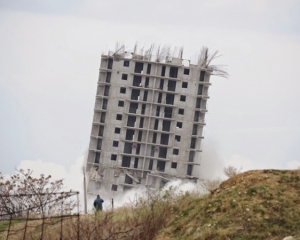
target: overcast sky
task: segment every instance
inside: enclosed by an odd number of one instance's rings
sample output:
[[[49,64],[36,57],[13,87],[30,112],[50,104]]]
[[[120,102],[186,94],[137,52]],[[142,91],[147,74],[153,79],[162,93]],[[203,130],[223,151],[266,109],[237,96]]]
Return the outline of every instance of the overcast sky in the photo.
[[[1,106],[0,129],[0,172],[11,175],[16,167],[29,167],[41,172],[52,171],[62,177],[79,174],[83,160],[88,148],[101,54],[109,49],[113,50],[116,42],[124,43],[129,50],[137,42],[148,47],[152,43],[184,47],[184,58],[188,59],[205,46],[220,52],[222,56],[213,63],[228,65],[229,79],[212,77],[203,145],[202,177],[215,177],[222,173],[222,168],[231,164],[244,170],[267,168],[286,169],[300,166],[300,24],[300,4],[298,0],[256,0],[250,1],[226,0],[197,0],[193,1],[161,0],[144,1],[132,0],[123,1],[109,0],[0,0],[0,102]]]

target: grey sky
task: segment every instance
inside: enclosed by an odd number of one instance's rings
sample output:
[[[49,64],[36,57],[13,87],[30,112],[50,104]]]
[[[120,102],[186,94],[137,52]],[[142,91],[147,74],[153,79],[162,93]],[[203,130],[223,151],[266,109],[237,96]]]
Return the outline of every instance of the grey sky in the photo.
[[[300,165],[300,106],[299,84],[300,69],[298,65],[300,58],[300,5],[298,1],[239,1],[235,0],[221,1],[141,1],[134,0],[122,1],[20,1],[0,0],[0,101],[1,107],[0,130],[0,171],[10,173],[24,160],[51,162],[62,165],[67,169],[87,150],[93,113],[93,107],[101,52],[114,48],[115,42],[119,41],[132,48],[136,41],[146,45],[153,43],[184,47],[184,57],[189,58],[204,45],[219,51],[223,55],[214,62],[228,65],[229,80],[213,77],[206,122],[202,161],[205,170],[202,175],[217,175],[224,166],[230,164],[246,169],[257,168],[281,168],[296,167]]]

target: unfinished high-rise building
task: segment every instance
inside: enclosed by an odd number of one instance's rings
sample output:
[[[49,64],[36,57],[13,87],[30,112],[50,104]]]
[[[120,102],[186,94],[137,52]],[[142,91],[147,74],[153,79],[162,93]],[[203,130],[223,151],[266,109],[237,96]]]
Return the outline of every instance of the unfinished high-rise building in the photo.
[[[136,45],[132,52],[126,52],[124,46],[117,46],[115,51],[102,54],[99,75],[87,164],[88,180],[88,194],[96,194],[104,191],[108,192],[113,191],[122,192],[141,185],[151,188],[159,188],[169,181],[177,178],[195,181],[199,178],[200,155],[206,109],[211,74],[223,75],[227,73],[209,64],[216,54],[209,55],[207,48],[203,48],[197,59],[193,61],[182,59],[182,48],[171,52],[169,47],[154,48],[153,46],[146,50],[138,50]]]

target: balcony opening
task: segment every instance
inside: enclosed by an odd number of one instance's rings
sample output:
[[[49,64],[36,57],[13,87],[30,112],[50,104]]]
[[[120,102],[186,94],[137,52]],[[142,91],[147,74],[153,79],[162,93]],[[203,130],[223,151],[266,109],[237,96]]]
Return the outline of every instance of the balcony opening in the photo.
[[[159,93],[157,102],[160,103],[162,102],[162,93]]]
[[[139,128],[143,128],[144,120],[143,116],[142,118],[141,116],[140,121]]]
[[[100,160],[100,158],[101,154],[98,152],[97,151],[95,158],[95,163],[98,164],[99,164]]]
[[[174,94],[166,94],[166,104],[173,105],[174,103]]]
[[[197,122],[199,121],[200,115],[200,111],[195,111],[194,117],[194,121]]]
[[[146,77],[145,82],[145,86],[146,88],[149,87],[149,77]]]
[[[129,169],[130,165],[131,157],[129,156],[123,156],[122,161],[122,167],[128,167]]]
[[[111,154],[111,159],[112,161],[116,161],[117,159],[117,155],[115,154]]]
[[[197,138],[191,138],[191,141],[190,148],[195,149],[196,148]]]
[[[162,131],[165,131],[169,132],[170,130],[171,125],[171,121],[163,120],[163,124]]]
[[[171,168],[172,168],[176,169],[177,167],[177,162],[172,162],[171,164]]]
[[[134,164],[134,168],[138,168],[139,158],[135,158]]]
[[[148,64],[147,67],[147,74],[150,74],[151,70],[151,64]]]
[[[150,158],[148,170],[152,170],[153,168],[153,160],[151,159]]]
[[[175,135],[175,140],[178,142],[180,142],[181,138],[181,136],[177,135]]]
[[[139,131],[138,136],[138,141],[140,142],[142,139],[142,131]]]
[[[142,104],[142,108],[141,113],[142,114],[144,115],[146,112],[146,104]]]
[[[161,76],[165,76],[166,66],[162,66]]]
[[[137,144],[136,147],[136,154],[139,155],[140,154],[141,144]],[[133,147],[134,147],[134,146],[133,145]]]
[[[120,79],[124,80],[127,80],[128,78],[128,74],[122,74],[122,78]]]
[[[196,151],[190,151],[189,154],[189,162],[194,162],[195,152]]]
[[[158,116],[159,118],[160,114],[160,106],[157,106],[156,108],[156,112],[155,116]]]
[[[174,92],[176,88],[176,81],[172,80],[169,80],[168,83],[168,91],[173,91]]]
[[[181,95],[180,97],[180,101],[185,102],[186,100],[186,96],[185,95]]]
[[[173,155],[179,155],[179,149],[174,148],[173,151]]]
[[[197,95],[202,95],[203,89],[203,85],[200,85],[199,83],[198,88]]]
[[[111,79],[111,74],[112,73],[108,72],[106,74],[106,82],[109,83],[110,83]]]
[[[104,126],[100,126],[99,129],[98,136],[99,136],[103,137],[104,131]]]
[[[124,105],[124,101],[119,101],[118,104],[119,107],[123,107]]]
[[[109,86],[105,86],[104,91],[104,96],[109,96],[109,91],[110,87]]]
[[[132,152],[132,143],[125,142],[124,147],[124,152],[123,150],[124,153],[131,154]]]
[[[147,101],[148,91],[144,91],[143,101]]]
[[[151,149],[150,156],[153,157],[155,153],[155,146],[151,146]]]
[[[187,170],[187,175],[191,176],[192,174],[193,169],[193,165],[188,165]]]
[[[110,69],[112,69],[113,63],[113,59],[108,59],[108,64],[107,68]]]
[[[159,171],[164,172],[165,170],[165,161],[162,161],[158,160],[157,163],[157,171]]]
[[[161,79],[160,82],[159,89],[163,90],[164,84],[164,79]]]
[[[172,113],[173,109],[170,107],[165,107],[164,114],[164,118],[172,118]]]
[[[152,143],[156,143],[157,137],[157,133],[153,133],[152,142]]]
[[[134,127],[135,126],[136,118],[135,116],[128,116],[127,125],[127,126],[132,127]]]
[[[105,123],[106,114],[107,113],[103,112],[102,111],[100,119],[100,123]]]
[[[183,124],[181,123],[183,122],[177,122],[176,128],[182,129]]]
[[[113,147],[118,147],[119,143],[118,141],[113,141]]]
[[[198,127],[195,123],[193,126],[192,133],[192,135],[197,135]]]
[[[159,158],[166,158],[167,156],[167,148],[165,147],[159,147]]]
[[[197,98],[196,104],[196,108],[200,108],[201,106],[201,98]]]
[[[158,128],[159,120],[157,119],[155,119],[154,128],[154,130],[158,130]]]
[[[173,78],[177,78],[178,72],[178,67],[170,67],[170,70],[169,77]]]
[[[126,131],[126,135],[125,139],[128,140],[133,140],[134,132],[135,131],[131,129],[127,129]]]
[[[133,179],[126,174],[124,183],[129,184],[133,184]]]
[[[117,114],[116,116],[116,120],[122,120],[122,114]]]
[[[102,139],[98,139],[97,146],[97,150],[101,150],[102,146]]]
[[[141,76],[134,76],[133,80],[133,84],[131,85],[139,87],[141,86],[141,80],[142,80]]]
[[[135,103],[131,102],[130,104],[129,113],[137,113],[138,105],[138,103]]]
[[[182,82],[182,88],[188,88],[188,82]]]
[[[120,89],[120,93],[125,94],[126,92],[126,88],[122,87]]]
[[[144,63],[140,62],[136,62],[135,66],[134,73],[142,73],[143,71],[143,69]]]
[[[161,134],[161,137],[160,144],[164,145],[168,145],[169,141],[169,134]]]
[[[200,79],[199,80],[203,82],[204,82],[205,78],[205,71],[201,71],[200,74]]]
[[[126,60],[124,60],[123,66],[125,67],[129,67],[130,63],[130,61]]]
[[[111,191],[117,191],[118,187],[118,185],[112,184]]]
[[[140,90],[134,89],[132,89],[131,96],[131,100],[139,100],[140,92]]]
[[[116,126],[114,133],[119,134],[120,134],[121,129],[117,127]]]
[[[104,110],[106,110],[107,109],[108,99],[103,99],[102,108]]]
[[[190,71],[190,69],[185,68],[184,71],[184,75],[189,75]]]

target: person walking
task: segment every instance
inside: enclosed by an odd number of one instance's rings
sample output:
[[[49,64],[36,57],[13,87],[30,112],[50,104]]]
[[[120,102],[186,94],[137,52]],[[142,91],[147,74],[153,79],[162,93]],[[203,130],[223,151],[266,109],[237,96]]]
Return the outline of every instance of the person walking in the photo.
[[[105,201],[99,197],[101,196],[99,195],[97,195],[97,197],[94,201],[93,206],[95,207],[96,211],[102,211],[103,208],[102,203]]]

